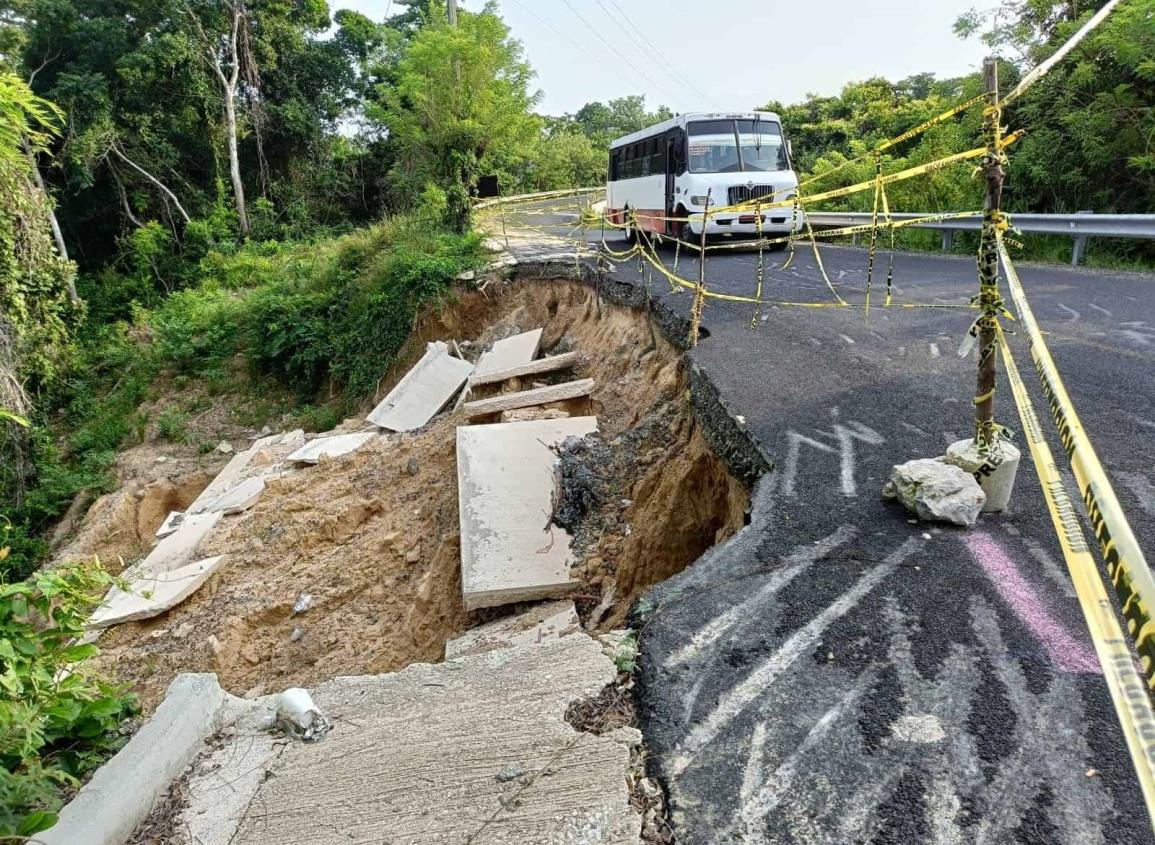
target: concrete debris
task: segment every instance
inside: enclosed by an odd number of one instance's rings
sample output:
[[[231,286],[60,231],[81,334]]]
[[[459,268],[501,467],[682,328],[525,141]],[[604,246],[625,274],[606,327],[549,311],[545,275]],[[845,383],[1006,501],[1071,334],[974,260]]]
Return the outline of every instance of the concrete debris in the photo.
[[[531,647],[499,650],[434,665],[416,664],[396,673],[333,679],[309,690],[314,705],[333,725],[324,742],[289,743],[268,732],[278,699],[253,701],[231,731],[194,765],[185,783],[187,802],[173,826],[171,845],[280,845],[344,841],[350,831],[362,842],[431,843],[497,842],[536,845],[638,845],[642,817],[631,807],[627,788],[630,748],[609,737],[577,732],[564,720],[570,702],[595,696],[616,677],[615,667],[591,638],[580,634]]]
[[[446,643],[444,656],[448,659],[484,653],[498,649],[540,644],[576,633],[582,629],[572,600],[536,604],[527,612],[494,621],[472,629]]]
[[[422,427],[447,404],[462,386],[473,370],[472,364],[449,355],[448,347],[444,342],[436,341],[428,344],[425,354],[368,416],[368,420],[379,427],[394,431],[409,431]]]
[[[360,448],[371,440],[379,436],[375,431],[354,433],[320,437],[311,440],[288,456],[286,460],[293,463],[316,464],[323,458],[335,458],[352,452]]]
[[[472,384],[487,383],[486,377],[514,367],[518,367],[530,363],[535,358],[539,350],[543,329],[539,328],[515,335],[495,342],[490,350],[483,353],[478,359],[476,367],[470,380]]]
[[[884,497],[897,499],[922,520],[947,522],[962,526],[974,526],[987,498],[974,477],[959,467],[945,463],[942,458],[915,459],[893,467],[891,477],[883,489]]]
[[[234,449],[232,445],[226,441],[221,441],[223,442],[219,443],[216,449],[219,453],[227,455],[234,453]]]
[[[240,481],[254,473],[250,466],[269,467],[304,443],[304,432],[300,428],[286,433],[275,434],[258,439],[247,449],[242,452],[236,453],[216,477],[189,506],[188,512],[192,512],[206,503],[218,498],[231,489]],[[265,456],[266,460],[257,463],[260,456]],[[262,468],[258,474],[264,474],[267,470]]]
[[[579,361],[580,357],[577,352],[569,352],[535,360],[521,365],[479,374],[475,371],[469,382],[473,386],[496,383],[515,378],[520,378],[530,375],[552,372],[572,367]]]
[[[466,427],[457,427],[457,453],[463,596],[466,610],[565,595],[578,584],[569,577],[573,559],[570,534],[552,525],[551,516],[556,485],[554,445],[571,436],[583,436],[597,430],[597,421],[593,416],[566,419]]]
[[[295,602],[290,615],[293,616],[307,612],[313,606],[314,598],[312,594],[308,593],[301,593]]]
[[[159,540],[172,534],[178,529],[186,514],[180,511],[171,511],[168,515],[160,527],[157,531],[155,536]]]
[[[209,512],[204,514],[187,515],[182,519],[176,531],[160,540],[138,567],[137,572],[155,574],[177,569],[191,562],[197,547],[207,534],[216,527],[222,517],[221,512]]]
[[[499,422],[521,422],[537,420],[567,419],[570,415],[566,410],[554,408],[531,407],[511,410],[502,412]]]
[[[593,390],[595,381],[588,378],[493,397],[465,403],[463,407],[467,416],[473,417],[499,413],[503,411],[540,405],[588,396]]]
[[[169,687],[167,696],[152,716],[117,754],[99,769],[62,810],[56,825],[36,835],[34,841],[43,845],[122,845],[149,813],[151,807],[169,785],[203,749],[205,740],[231,718],[231,710],[239,701],[223,691],[213,674],[181,674]]]
[[[126,622],[152,618],[178,605],[199,589],[220,567],[225,556],[216,556],[167,571],[152,573],[147,570],[139,571],[129,570],[124,576],[128,583],[128,590],[115,586],[110,589],[98,607],[89,618],[87,624],[90,629],[99,629]]]
[[[285,733],[308,742],[323,738],[333,726],[316,705],[308,691],[300,688],[291,688],[279,695],[277,703],[277,726]]]
[[[241,481],[235,486],[215,498],[205,501],[200,501],[189,508],[188,514],[197,514],[207,512],[218,512],[228,515],[240,513],[255,505],[264,489],[266,484],[265,478],[260,476],[254,476]]]

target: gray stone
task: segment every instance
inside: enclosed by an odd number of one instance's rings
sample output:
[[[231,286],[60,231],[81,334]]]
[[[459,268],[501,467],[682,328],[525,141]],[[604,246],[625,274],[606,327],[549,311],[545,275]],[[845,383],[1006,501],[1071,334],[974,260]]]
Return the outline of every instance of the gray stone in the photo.
[[[375,431],[336,435],[316,438],[310,441],[288,456],[286,460],[297,463],[316,464],[323,458],[333,458],[353,452],[378,436]]]
[[[962,526],[971,526],[975,524],[986,500],[983,490],[971,475],[959,467],[945,463],[941,458],[913,460],[893,467],[890,479],[884,487],[883,495],[888,498],[895,498],[921,519],[931,521],[943,521]]]

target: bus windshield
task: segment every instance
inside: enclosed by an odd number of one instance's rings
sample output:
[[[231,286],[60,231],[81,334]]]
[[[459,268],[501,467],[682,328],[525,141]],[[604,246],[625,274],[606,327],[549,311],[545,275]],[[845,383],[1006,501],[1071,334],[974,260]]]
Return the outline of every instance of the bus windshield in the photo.
[[[691,121],[688,126],[690,171],[698,173],[755,172],[779,171],[788,169],[787,155],[779,124],[774,121],[748,119],[726,120]]]

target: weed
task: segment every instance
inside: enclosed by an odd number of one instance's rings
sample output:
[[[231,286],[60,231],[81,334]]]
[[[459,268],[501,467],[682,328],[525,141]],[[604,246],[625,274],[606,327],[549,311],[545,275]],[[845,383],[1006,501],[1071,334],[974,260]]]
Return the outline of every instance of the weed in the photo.
[[[187,437],[188,415],[175,409],[171,408],[164,411],[157,420],[157,432],[159,437],[172,443],[184,443]]]

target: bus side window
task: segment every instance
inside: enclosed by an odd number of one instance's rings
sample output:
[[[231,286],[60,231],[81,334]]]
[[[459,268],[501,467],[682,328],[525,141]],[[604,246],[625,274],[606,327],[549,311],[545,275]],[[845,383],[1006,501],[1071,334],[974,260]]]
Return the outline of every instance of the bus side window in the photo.
[[[666,171],[666,141],[664,137],[653,138],[654,147],[653,156],[651,163],[651,173],[656,174],[664,174]]]

